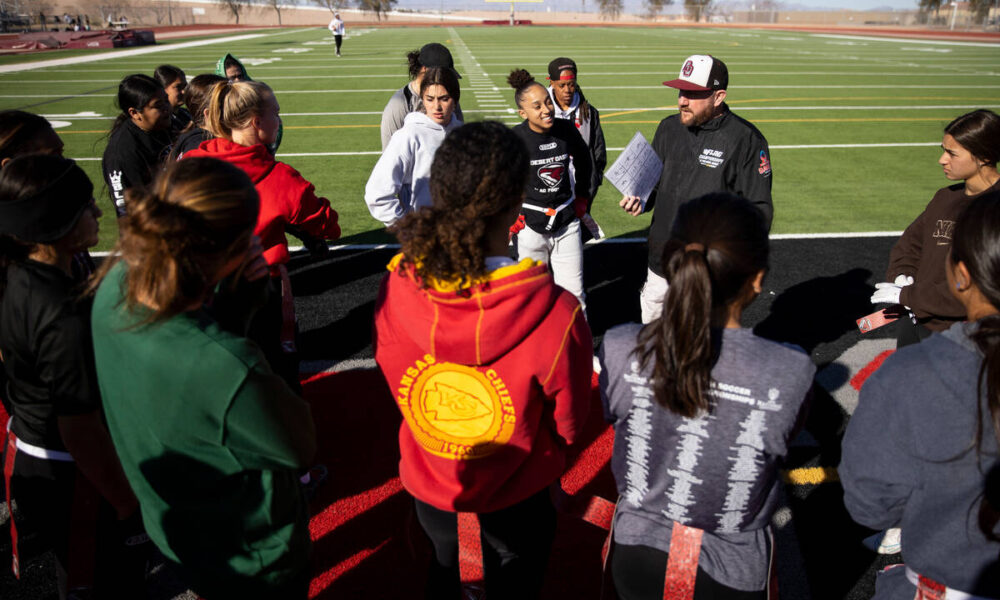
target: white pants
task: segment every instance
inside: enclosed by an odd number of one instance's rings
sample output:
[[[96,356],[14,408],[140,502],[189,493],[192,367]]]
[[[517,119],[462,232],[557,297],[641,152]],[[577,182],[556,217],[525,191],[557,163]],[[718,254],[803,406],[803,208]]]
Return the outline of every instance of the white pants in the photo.
[[[642,323],[647,324],[658,318],[662,313],[663,302],[669,286],[667,280],[653,272],[651,269],[647,269],[647,279],[640,293],[640,300]]]
[[[541,234],[527,227],[517,233],[518,259],[529,258],[548,263],[553,274],[555,283],[576,296],[585,310],[585,297],[583,283],[583,245],[580,230],[580,221],[575,219],[561,229],[549,233]]]

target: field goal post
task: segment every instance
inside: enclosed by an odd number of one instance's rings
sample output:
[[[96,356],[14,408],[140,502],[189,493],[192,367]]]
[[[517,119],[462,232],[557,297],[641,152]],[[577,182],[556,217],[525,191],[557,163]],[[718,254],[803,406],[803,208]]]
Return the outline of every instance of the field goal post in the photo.
[[[510,26],[514,26],[516,24],[515,15],[515,3],[543,3],[544,0],[483,0],[487,3],[499,3],[510,4],[509,22]]]

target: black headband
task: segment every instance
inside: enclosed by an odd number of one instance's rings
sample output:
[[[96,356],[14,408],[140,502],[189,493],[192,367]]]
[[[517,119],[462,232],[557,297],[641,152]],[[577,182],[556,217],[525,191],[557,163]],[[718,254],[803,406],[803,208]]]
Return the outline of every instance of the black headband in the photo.
[[[85,173],[70,159],[61,158],[53,165],[55,173],[50,182],[43,188],[30,196],[15,198],[0,198],[0,233],[7,234],[29,243],[47,243],[56,241],[66,235],[76,224],[85,209],[89,207],[93,199],[93,185]],[[2,171],[7,173],[16,162],[35,159],[30,155],[9,162]]]

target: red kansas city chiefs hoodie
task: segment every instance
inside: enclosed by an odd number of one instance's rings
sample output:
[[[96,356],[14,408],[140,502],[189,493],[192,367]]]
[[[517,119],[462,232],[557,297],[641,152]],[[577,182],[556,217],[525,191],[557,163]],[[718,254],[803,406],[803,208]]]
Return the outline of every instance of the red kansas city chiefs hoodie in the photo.
[[[376,306],[375,356],[405,420],[399,431],[401,480],[406,489],[419,500],[446,511],[491,512],[522,501],[555,481],[565,470],[565,446],[574,442],[584,424],[590,403],[593,357],[591,333],[576,298],[554,284],[546,265],[528,260],[492,271],[485,280],[461,292],[453,286],[436,282],[422,290],[411,269],[399,266],[402,255],[395,256],[382,283]]]
[[[242,169],[252,180],[260,197],[260,209],[255,234],[261,238],[265,259],[271,267],[289,262],[289,255],[284,228],[285,224],[296,225],[309,234],[325,239],[337,239],[340,235],[337,212],[332,209],[328,200],[315,195],[314,186],[302,177],[295,169],[284,163],[275,160],[263,144],[244,146],[223,138],[215,138],[201,143],[199,147],[184,154],[182,160],[193,157],[211,157],[226,161]]]

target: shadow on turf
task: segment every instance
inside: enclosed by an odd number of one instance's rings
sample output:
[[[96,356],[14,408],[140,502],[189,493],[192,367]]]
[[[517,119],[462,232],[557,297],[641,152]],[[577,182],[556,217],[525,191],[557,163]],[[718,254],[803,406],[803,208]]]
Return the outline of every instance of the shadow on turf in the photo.
[[[796,517],[793,522],[801,548],[813,598],[858,598],[871,593],[869,573],[875,557],[875,553],[861,549],[861,541],[873,532],[853,522],[843,505],[843,487],[834,482],[819,485],[797,486],[789,494],[789,503]],[[767,316],[753,329],[756,334],[771,340],[798,345],[814,357],[817,348],[857,331],[856,319],[873,311],[870,298],[874,288],[868,283],[873,271],[862,268],[854,268],[836,275],[816,277],[788,287],[770,303]],[[816,465],[839,465],[841,441],[849,416],[820,385],[815,385],[805,429],[818,443],[819,455],[811,448],[809,454]],[[850,373],[844,368],[842,384],[847,384]],[[794,448],[788,462],[797,463]]]

